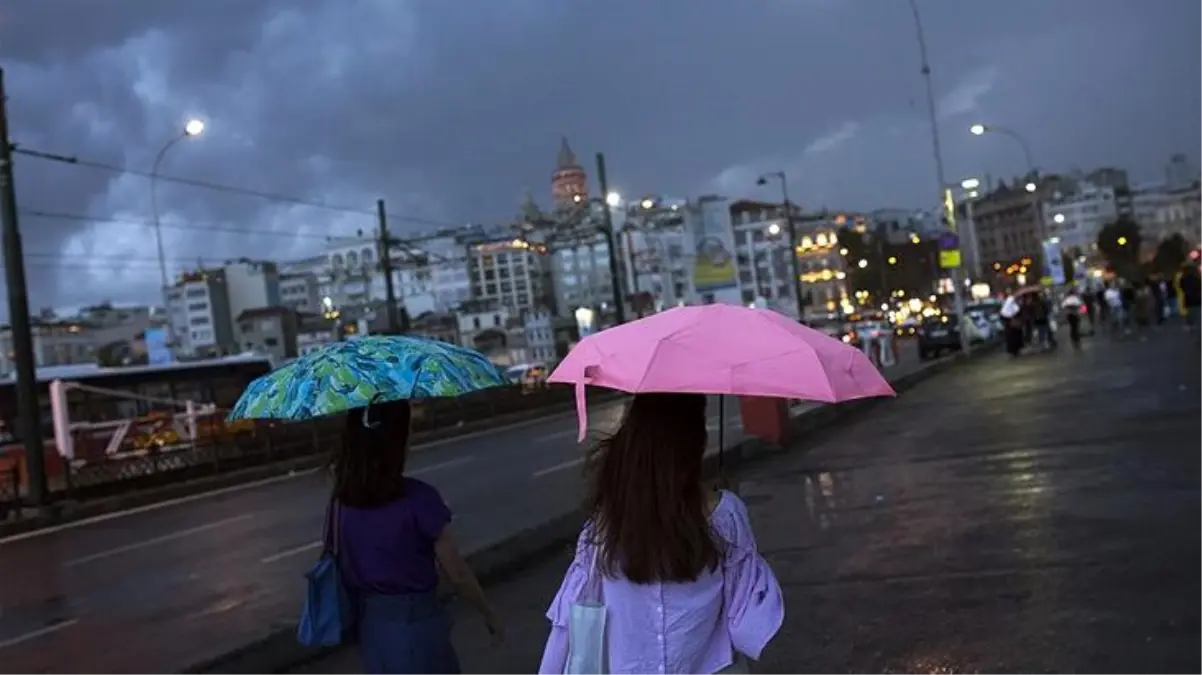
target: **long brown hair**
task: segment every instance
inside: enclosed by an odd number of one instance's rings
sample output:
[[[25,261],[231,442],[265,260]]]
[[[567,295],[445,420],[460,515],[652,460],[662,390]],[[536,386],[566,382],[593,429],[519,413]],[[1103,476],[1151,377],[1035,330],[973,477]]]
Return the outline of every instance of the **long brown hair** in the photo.
[[[341,442],[330,456],[330,467],[334,482],[334,496],[340,503],[353,508],[375,508],[403,497],[404,471],[408,452],[411,413],[409,401],[401,400],[352,410],[347,413]]]
[[[708,439],[706,427],[706,400],[703,395],[655,393],[633,396],[619,429],[610,437],[602,439],[591,449],[588,463],[589,485],[586,507],[592,515],[595,537],[602,550],[601,569],[612,576],[619,570],[631,583],[694,581],[704,570],[716,568],[721,551],[709,525],[709,502],[702,481],[703,458]]]

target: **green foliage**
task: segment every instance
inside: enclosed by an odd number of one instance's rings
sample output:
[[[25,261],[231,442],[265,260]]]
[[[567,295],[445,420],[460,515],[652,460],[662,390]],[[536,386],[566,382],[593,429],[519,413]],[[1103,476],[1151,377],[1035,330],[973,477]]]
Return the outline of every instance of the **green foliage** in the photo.
[[[1097,236],[1097,248],[1117,275],[1129,280],[1139,280],[1143,274],[1139,262],[1139,253],[1142,242],[1142,236],[1140,226],[1134,220],[1124,217],[1102,227]]]
[[[1179,233],[1175,233],[1158,243],[1151,265],[1151,272],[1171,277],[1188,259],[1190,248],[1188,241]]]

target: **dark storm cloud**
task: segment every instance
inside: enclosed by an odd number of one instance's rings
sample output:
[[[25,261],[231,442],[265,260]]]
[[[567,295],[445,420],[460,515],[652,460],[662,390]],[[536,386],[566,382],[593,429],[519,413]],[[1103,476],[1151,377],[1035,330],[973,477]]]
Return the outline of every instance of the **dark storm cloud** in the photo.
[[[8,0],[0,9],[0,58],[7,70],[14,139],[24,145],[149,171],[155,153],[193,113],[210,123],[206,136],[173,147],[162,172],[371,210],[376,197],[388,199],[389,211],[425,222],[503,221],[511,217],[524,187],[543,198],[560,133],[567,135],[583,159],[603,148],[616,189],[686,196],[708,191],[751,193],[756,172],[786,168],[800,202],[848,208],[932,205],[935,185],[914,29],[907,4],[896,0],[760,0],[748,2],[529,0],[214,0],[198,3],[146,0]],[[935,74],[948,177],[1020,172],[1022,153],[1005,139],[968,137],[966,127],[978,119],[1020,129],[1045,171],[1117,163],[1152,179],[1171,152],[1199,148],[1198,3],[1075,0],[981,3],[920,0]],[[371,215],[316,209],[160,183],[160,203],[171,264],[237,255],[292,257],[318,250],[325,235],[372,227]],[[154,299],[158,276],[152,232],[143,225],[69,222],[26,217],[24,223],[35,305]],[[147,180],[21,158],[17,178],[21,207],[141,222],[151,218]],[[256,231],[242,236],[204,227]],[[419,225],[393,221],[403,231]]]

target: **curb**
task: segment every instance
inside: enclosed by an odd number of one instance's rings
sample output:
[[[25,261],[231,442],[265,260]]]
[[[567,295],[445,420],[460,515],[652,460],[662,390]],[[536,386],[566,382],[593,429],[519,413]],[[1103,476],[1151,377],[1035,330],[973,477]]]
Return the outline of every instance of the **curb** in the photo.
[[[165,485],[85,502],[60,502],[49,507],[46,512],[21,517],[15,520],[0,521],[0,539],[31,532],[45,528],[79,521],[168,501],[190,497],[200,497],[210,492],[215,492],[286,475],[290,473],[310,471],[321,467],[326,461],[326,453],[315,453],[308,455],[270,462],[225,473]],[[516,412],[506,413],[456,425],[414,434],[414,445],[448,440],[501,426],[506,426],[565,414],[574,409],[574,401],[565,401]],[[618,399],[623,395],[617,392],[604,392],[589,398],[591,404],[604,404]],[[414,452],[433,450],[415,447]]]
[[[525,568],[555,555],[574,544],[585,517],[583,511],[576,510],[551,518],[542,524],[518,533],[514,536],[465,557],[483,586],[491,585],[521,573]],[[245,646],[189,667],[183,673],[283,673],[329,656],[341,648],[312,649],[303,647],[296,642],[296,624],[274,626],[268,635]],[[733,473],[746,463],[784,452],[806,450],[796,445],[804,442],[800,434],[831,430],[854,420],[873,407],[886,404],[891,398],[859,400],[807,410],[791,419],[794,449],[770,445],[757,439],[749,439],[723,451],[723,467]],[[962,362],[973,362],[997,349],[997,345],[985,345],[968,356],[958,355],[934,362],[890,382],[898,395]],[[715,477],[718,469],[717,454],[705,459],[705,475]]]

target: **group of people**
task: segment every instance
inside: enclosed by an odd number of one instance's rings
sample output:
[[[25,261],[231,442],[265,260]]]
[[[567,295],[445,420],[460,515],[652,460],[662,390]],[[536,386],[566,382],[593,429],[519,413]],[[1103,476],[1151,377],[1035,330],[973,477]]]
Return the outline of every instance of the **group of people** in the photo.
[[[1005,340],[1007,351],[1013,356],[1018,356],[1024,348],[1034,348],[1053,349],[1057,347],[1056,337],[1057,325],[1055,304],[1045,292],[1030,292],[1007,298],[1001,309],[1002,318],[1005,323]]]
[[[1183,265],[1171,282],[1154,276],[1135,283],[1122,278],[1109,281],[1092,293],[1078,287],[1069,288],[1057,304],[1047,291],[1033,291],[1008,298],[1002,309],[1002,316],[1006,323],[1006,347],[1011,356],[1018,356],[1024,348],[1055,349],[1057,328],[1061,317],[1068,326],[1070,340],[1074,347],[1080,347],[1084,319],[1088,320],[1091,333],[1102,331],[1114,337],[1129,335],[1141,328],[1163,324],[1173,317],[1180,316],[1187,330],[1196,330],[1202,310],[1202,275],[1196,262],[1189,262]]]
[[[708,443],[705,395],[664,393],[634,395],[618,430],[589,449],[586,509],[590,516],[580,533],[571,564],[546,614],[551,626],[539,673],[564,673],[568,666],[570,617],[584,587],[595,583],[606,605],[609,673],[695,673],[748,672],[748,659],[756,659],[782,625],[784,608],[781,590],[770,567],[757,551],[746,507],[736,495],[704,482],[703,457]],[[336,537],[336,561],[354,608],[354,632],[367,673],[455,673],[461,670],[451,639],[451,619],[438,591],[441,571],[483,619],[486,629],[498,640],[504,640],[505,626],[462,556],[451,533],[452,512],[434,486],[404,475],[410,439],[410,407],[405,401],[375,405],[347,416],[343,441],[331,460],[334,485],[327,537]]]

